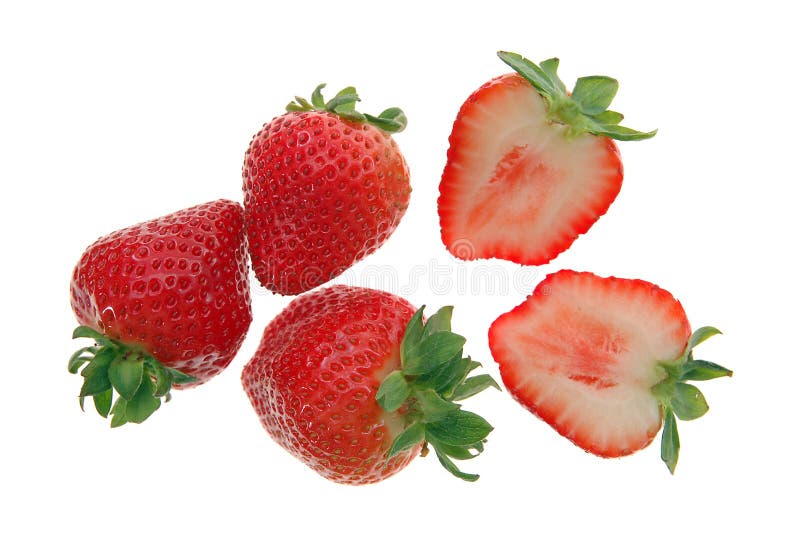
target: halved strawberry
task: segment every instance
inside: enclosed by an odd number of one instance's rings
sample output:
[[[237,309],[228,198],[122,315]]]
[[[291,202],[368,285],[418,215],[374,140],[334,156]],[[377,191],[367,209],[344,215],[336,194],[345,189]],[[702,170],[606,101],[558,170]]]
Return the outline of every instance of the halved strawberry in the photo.
[[[648,446],[665,420],[661,456],[673,472],[677,461],[679,445],[674,419],[691,420],[705,413],[709,408],[699,389],[684,382],[732,375],[729,370],[709,362],[693,360],[692,348],[719,331],[711,327],[700,328],[693,335],[682,306],[670,293],[647,281],[599,277],[590,273],[560,271],[548,276],[525,302],[496,320],[489,330],[490,349],[500,368],[502,380],[515,399],[581,448],[602,457],[616,457],[629,454]]]
[[[607,210],[621,189],[623,173],[619,152],[613,140],[638,140],[652,137],[656,132],[643,133],[618,125],[624,116],[607,109],[618,88],[617,80],[602,76],[580,77],[570,95],[556,73],[559,60],[554,58],[537,65],[514,53],[498,52],[499,57],[518,72],[493,79],[474,92],[461,107],[452,130],[447,162],[440,185],[439,211],[443,242],[452,254],[464,260],[495,257],[533,265],[545,264],[569,247],[576,238],[587,231]]]

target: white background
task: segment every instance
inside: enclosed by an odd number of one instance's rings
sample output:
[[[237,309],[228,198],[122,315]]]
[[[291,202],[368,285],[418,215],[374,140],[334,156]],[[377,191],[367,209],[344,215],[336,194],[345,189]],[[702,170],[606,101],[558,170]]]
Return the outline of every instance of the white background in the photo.
[[[2,181],[2,307],[3,340],[0,528],[4,531],[162,531],[371,530],[515,528],[526,530],[660,531],[735,526],[784,531],[796,526],[798,325],[797,196],[798,96],[796,20],[780,2],[568,2],[492,2],[425,3],[425,7],[340,1],[168,6],[164,3],[8,2],[0,8],[0,177]],[[732,368],[736,376],[701,385],[712,408],[702,420],[679,424],[683,447],[675,477],[668,475],[656,444],[628,458],[606,461],[580,451],[501,392],[489,391],[467,403],[496,426],[483,456],[462,466],[483,476],[475,485],[451,478],[432,458],[418,459],[396,477],[369,487],[338,486],[317,476],[273,443],[260,426],[240,386],[239,374],[269,320],[290,301],[254,286],[254,323],[244,346],[228,370],[200,389],[182,392],[144,424],[113,430],[90,409],[81,414],[76,399],[80,379],[65,372],[66,359],[78,345],[69,338],[76,323],[69,306],[68,281],[74,264],[87,244],[112,230],[219,197],[241,200],[240,166],[251,136],[296,94],[307,96],[320,80],[332,90],[355,84],[369,113],[399,104],[410,118],[407,130],[396,137],[412,170],[413,201],[397,232],[380,251],[340,279],[400,292],[417,305],[456,305],[454,329],[467,333],[469,353],[498,378],[485,335],[491,320],[519,303],[547,273],[567,268],[654,281],[680,298],[694,326],[713,324],[727,333],[704,344],[697,355]],[[462,101],[485,80],[509,70],[495,56],[496,49],[516,50],[538,61],[557,55],[568,86],[580,75],[607,74],[621,80],[614,108],[625,113],[627,126],[660,130],[654,140],[621,145],[626,174],[622,192],[606,216],[549,266],[525,269],[498,260],[464,264],[451,260],[439,240],[435,204],[451,123]],[[480,285],[476,267],[508,279],[508,287]],[[414,267],[425,273],[415,289],[407,282]]]

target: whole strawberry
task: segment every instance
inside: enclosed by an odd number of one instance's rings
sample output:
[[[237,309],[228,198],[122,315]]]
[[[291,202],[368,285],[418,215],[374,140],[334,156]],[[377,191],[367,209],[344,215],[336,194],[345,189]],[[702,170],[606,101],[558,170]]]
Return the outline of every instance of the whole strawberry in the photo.
[[[404,130],[407,118],[399,108],[387,109],[377,117],[355,111],[355,102],[359,100],[354,88],[348,86],[326,104],[321,93],[324,84],[316,88],[310,102],[299,97],[287,106],[287,113],[274,119],[255,135],[246,153],[243,169],[244,202],[249,249],[256,278],[269,290],[286,295],[307,291],[333,278],[381,246],[396,228],[407,208],[410,194],[409,173],[405,160],[390,134]]]
[[[203,383],[223,370],[237,353],[252,320],[246,258],[243,211],[239,204],[224,199],[193,207],[121,230],[99,239],[84,252],[73,273],[71,285],[71,305],[80,325],[72,336],[95,339],[95,345],[83,348],[74,354],[69,363],[69,372],[76,373],[85,364],[80,374],[86,379],[80,392],[81,408],[85,397],[92,396],[99,413],[105,417],[112,412],[112,428],[128,422],[140,423],[160,406],[162,396],[168,400],[170,387],[183,388]]]
[[[442,308],[423,324],[423,307],[416,311],[408,302],[397,296],[377,290],[337,285],[299,296],[267,326],[256,354],[242,372],[243,387],[268,433],[282,446],[322,476],[340,483],[363,484],[381,481],[402,469],[430,444],[444,468],[460,478],[473,482],[479,476],[461,472],[450,459],[469,459],[483,450],[483,442],[492,428],[481,416],[462,410],[456,402],[497,384],[488,375],[466,376],[480,364],[461,356],[465,338],[450,332],[451,307]]]
[[[552,58],[537,65],[515,53],[499,52],[499,57],[517,72],[498,77],[482,85],[464,102],[453,125],[446,165],[441,179],[438,206],[443,243],[454,256],[462,259],[499,258],[529,265],[545,264],[569,247],[578,236],[586,232],[605,213],[620,191],[624,169],[614,140],[640,140],[652,137],[656,131],[644,133],[619,125],[623,115],[607,109],[618,89],[617,80],[604,76],[579,77],[571,94],[557,75],[559,60]]]

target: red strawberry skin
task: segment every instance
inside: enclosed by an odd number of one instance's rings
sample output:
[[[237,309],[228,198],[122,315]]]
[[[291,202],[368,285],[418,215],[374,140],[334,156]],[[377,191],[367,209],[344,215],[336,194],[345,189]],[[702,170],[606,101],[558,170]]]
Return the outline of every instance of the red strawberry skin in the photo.
[[[175,213],[117,231],[99,239],[84,252],[73,272],[71,284],[71,306],[79,322],[125,344],[138,346],[165,365],[195,377],[197,381],[187,385],[174,385],[185,388],[203,383],[226,368],[240,347],[252,320],[247,266],[243,209],[237,202],[219,200],[179,211]]]
[[[297,294],[311,289],[333,278],[381,246],[397,227],[408,206],[410,191],[408,167],[397,145],[390,135],[368,123],[356,124],[326,111],[288,112],[267,124],[254,137],[246,153],[243,169],[243,184],[247,234],[253,267],[257,278],[267,289],[282,294]]]
[[[401,413],[385,413],[375,399],[381,381],[392,371],[400,368],[400,346],[406,326],[416,310],[408,302],[394,295],[372,289],[335,285],[298,297],[266,327],[257,352],[241,373],[243,386],[265,429],[283,447],[322,476],[339,483],[360,485],[380,481],[403,469],[420,451],[419,445],[400,453],[387,462],[385,458],[394,438],[405,428]]]
[[[547,121],[543,99],[530,83],[517,74],[506,74],[489,81],[478,89],[464,102],[454,122],[446,164],[441,180],[438,206],[443,243],[454,256],[466,260],[495,257],[529,265],[544,265],[572,245],[577,237],[586,232],[605,213],[620,191],[623,178],[623,169],[617,145],[612,139],[586,133],[567,140],[565,126]]]
[[[660,430],[663,412],[650,389],[666,375],[657,363],[680,358],[691,334],[689,323],[681,304],[668,292],[647,281],[597,276],[593,274],[563,270],[547,276],[527,300],[495,321],[489,331],[489,344],[507,390],[521,404],[581,448],[602,457],[617,457],[630,454],[647,446]]]

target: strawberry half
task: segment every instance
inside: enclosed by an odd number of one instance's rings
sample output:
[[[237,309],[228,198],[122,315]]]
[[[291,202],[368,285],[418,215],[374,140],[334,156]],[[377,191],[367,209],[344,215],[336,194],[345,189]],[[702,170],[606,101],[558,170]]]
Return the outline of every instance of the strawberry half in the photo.
[[[355,104],[359,99],[354,87],[345,88],[326,103],[322,95],[323,84],[315,89],[310,102],[300,97],[286,107],[287,113],[266,124],[253,138],[246,154],[243,169],[244,204],[249,249],[255,274],[263,286],[274,292],[286,295],[302,293],[328,281],[379,248],[394,231],[407,209],[410,193],[409,170],[399,148],[390,134],[405,129],[407,119],[400,108],[389,108],[376,117],[356,111]]]
[[[461,107],[452,130],[446,165],[441,179],[438,205],[443,243],[454,256],[466,260],[495,257],[529,265],[545,264],[569,247],[578,236],[584,233],[606,212],[621,188],[623,173],[619,152],[613,140],[638,140],[652,137],[656,132],[643,133],[619,125],[623,115],[607,109],[618,89],[617,80],[603,76],[579,77],[572,92],[568,92],[556,72],[560,60],[552,58],[537,65],[517,54],[499,51],[498,56],[518,73],[504,75],[487,82],[471,95]]]
[[[79,396],[81,408],[86,397],[92,396],[97,410],[104,418],[112,414],[111,427],[142,422],[160,407],[162,398],[169,401],[171,388],[186,388],[205,382],[225,369],[238,351],[252,320],[245,241],[243,209],[237,202],[218,200],[189,208],[118,231],[99,239],[86,249],[74,270],[71,285],[71,305],[80,325],[73,333],[73,338],[90,338],[95,344],[78,350],[69,361],[68,368],[71,373],[80,373],[84,380]]]
[[[720,331],[710,327],[699,328],[693,335],[682,306],[670,293],[647,281],[599,277],[590,273],[560,271],[548,276],[520,306],[498,318],[489,330],[489,344],[506,386],[515,399],[581,448],[602,457],[618,457],[640,450],[651,442],[664,422],[662,457],[672,473],[677,462],[679,445],[675,419],[690,420],[705,414],[708,406],[701,392],[686,380],[705,380],[733,374],[719,365],[693,359],[693,347]]]
[[[399,296],[372,289],[335,285],[296,297],[266,328],[257,351],[242,372],[242,384],[266,431],[283,447],[323,477],[339,483],[360,485],[383,480],[405,467],[430,444],[442,465],[453,475],[474,482],[479,476],[461,472],[451,459],[467,460],[479,454],[492,427],[480,416],[462,409],[458,402],[496,384],[489,375],[467,376],[480,365],[461,354],[466,339],[450,331],[452,307],[444,307],[423,323],[424,306],[417,310]]]

